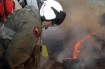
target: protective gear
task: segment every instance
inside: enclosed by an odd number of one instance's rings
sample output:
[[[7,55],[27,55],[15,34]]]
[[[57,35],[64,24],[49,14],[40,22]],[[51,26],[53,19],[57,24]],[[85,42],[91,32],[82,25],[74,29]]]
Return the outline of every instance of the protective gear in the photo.
[[[48,1],[44,1],[42,5],[40,10],[40,14],[42,21],[49,21],[49,20],[53,21],[53,24],[59,25],[60,24],[64,21],[66,14],[63,10],[62,6],[56,1],[54,0],[46,0]]]
[[[39,68],[40,58],[40,45],[39,45],[40,43],[41,45],[40,41],[39,37],[40,38],[39,34],[41,35],[42,28],[41,23],[41,22],[40,18],[39,13],[33,6],[28,6],[22,9],[18,10],[12,14],[8,17],[7,16],[7,21],[4,22],[4,25],[15,32],[15,33],[12,40],[10,40],[9,44],[5,44],[7,45],[7,48],[5,52],[4,58],[5,62],[6,60],[8,65],[9,65],[10,69],[39,69],[38,66]],[[1,44],[2,44],[1,40],[0,43]],[[39,44],[36,43],[38,43],[38,42],[39,41]],[[36,29],[34,28],[37,27]],[[5,40],[7,40],[6,38]],[[5,69],[7,69],[6,67]],[[4,43],[4,40],[3,41]]]

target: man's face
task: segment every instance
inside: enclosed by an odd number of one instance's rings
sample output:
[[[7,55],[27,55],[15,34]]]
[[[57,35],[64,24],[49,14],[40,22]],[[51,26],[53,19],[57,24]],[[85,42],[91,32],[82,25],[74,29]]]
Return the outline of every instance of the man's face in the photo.
[[[49,28],[47,27],[52,26],[52,21],[43,21],[42,24],[42,28]]]

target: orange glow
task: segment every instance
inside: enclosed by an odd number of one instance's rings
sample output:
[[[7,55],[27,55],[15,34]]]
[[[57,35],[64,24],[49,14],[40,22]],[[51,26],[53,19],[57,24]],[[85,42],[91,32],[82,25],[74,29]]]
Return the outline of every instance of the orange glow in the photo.
[[[78,40],[74,47],[73,58],[73,59],[77,59],[78,55],[78,54],[80,51],[80,47],[83,40],[79,40],[79,42]]]
[[[73,57],[71,58],[76,59],[78,58],[78,53],[79,55],[81,45],[84,40],[86,40],[86,39],[91,37],[91,35],[87,35],[87,36],[80,40],[76,42],[76,44],[74,46]],[[92,35],[95,35],[97,33],[93,32]]]

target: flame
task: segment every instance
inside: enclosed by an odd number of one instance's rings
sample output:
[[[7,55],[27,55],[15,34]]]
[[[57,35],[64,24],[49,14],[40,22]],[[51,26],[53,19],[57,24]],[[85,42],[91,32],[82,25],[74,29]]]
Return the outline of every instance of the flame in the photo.
[[[77,43],[75,45],[73,55],[73,59],[76,59],[78,55],[78,54],[80,51],[80,47],[83,40],[81,40],[77,41]]]
[[[95,35],[97,33],[94,32],[90,35],[88,35],[82,39],[79,40],[79,42],[78,40],[74,46],[73,57],[71,58],[76,59],[78,58],[78,53],[79,55],[81,45],[83,41],[91,37],[91,35]]]

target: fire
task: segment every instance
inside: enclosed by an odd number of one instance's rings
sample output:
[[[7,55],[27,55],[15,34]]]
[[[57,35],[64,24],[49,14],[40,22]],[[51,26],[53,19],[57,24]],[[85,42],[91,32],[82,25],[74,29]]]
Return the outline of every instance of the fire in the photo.
[[[87,35],[87,36],[80,40],[76,42],[76,44],[74,46],[73,57],[71,58],[76,59],[78,58],[78,53],[79,55],[81,45],[83,41],[91,37],[91,35]],[[93,32],[92,35],[95,35],[97,33]]]
[[[80,51],[80,47],[83,40],[79,40],[75,45],[73,55],[73,59],[76,59],[78,55],[78,54]]]

